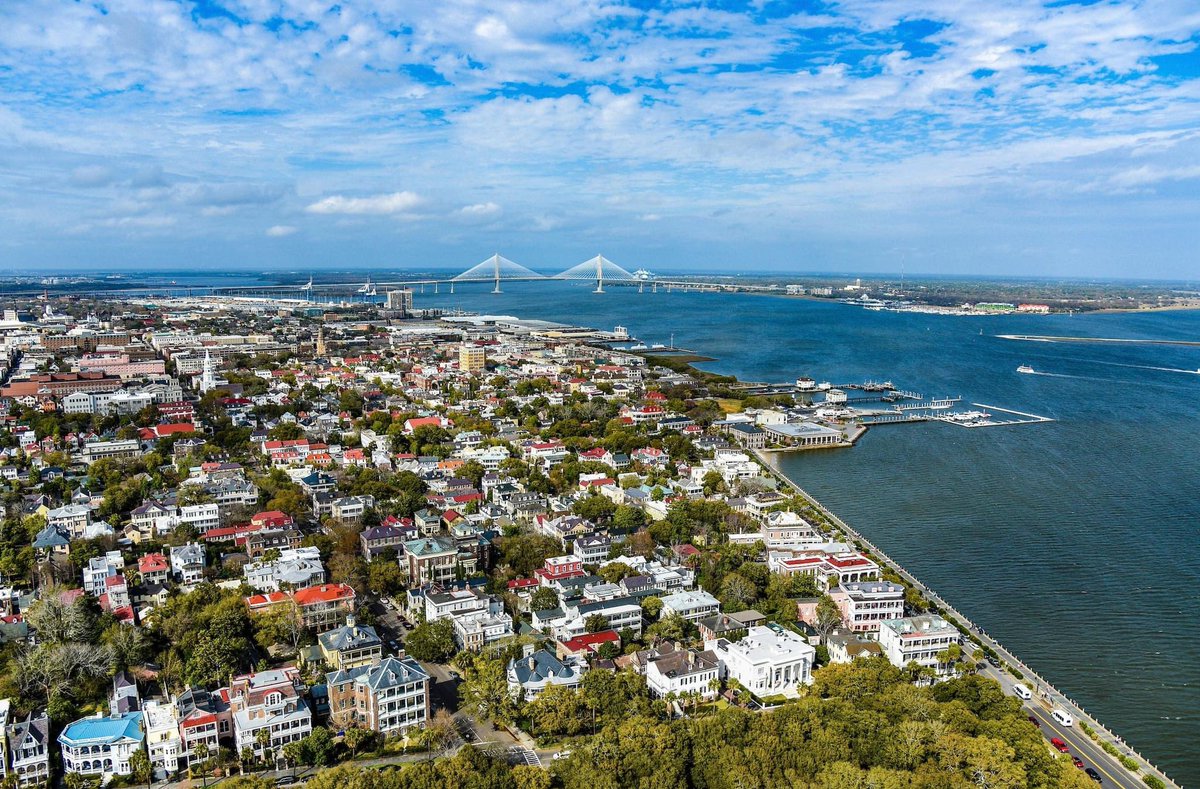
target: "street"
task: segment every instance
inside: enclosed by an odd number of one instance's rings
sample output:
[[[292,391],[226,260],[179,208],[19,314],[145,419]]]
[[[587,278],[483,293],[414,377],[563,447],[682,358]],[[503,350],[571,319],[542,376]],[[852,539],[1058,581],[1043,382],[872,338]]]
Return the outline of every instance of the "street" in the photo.
[[[1133,789],[1144,788],[1145,784],[1135,774],[1130,772],[1112,756],[1102,750],[1099,744],[1091,739],[1079,727],[1079,718],[1071,705],[1052,705],[1036,696],[1028,701],[1021,700],[1026,713],[1039,720],[1041,732],[1048,742],[1051,737],[1057,737],[1066,742],[1072,755],[1078,756],[1086,766],[1095,769],[1103,778],[1102,785]],[[1006,671],[982,665],[978,673],[998,681],[1007,695],[1015,696],[1012,687],[1020,682]],[[1051,717],[1051,711],[1058,706],[1063,706],[1075,719],[1075,726],[1063,727]]]

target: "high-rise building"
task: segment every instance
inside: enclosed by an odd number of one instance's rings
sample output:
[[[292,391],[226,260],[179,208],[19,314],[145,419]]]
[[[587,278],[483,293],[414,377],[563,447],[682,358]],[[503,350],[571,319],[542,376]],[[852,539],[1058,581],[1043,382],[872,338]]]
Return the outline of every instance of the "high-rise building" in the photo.
[[[407,314],[412,312],[413,308],[413,291],[410,289],[402,289],[400,290],[388,290],[386,296],[386,308],[390,310],[397,310]]]
[[[459,356],[459,370],[466,372],[479,372],[484,370],[486,366],[486,351],[484,347],[473,345],[464,345],[460,347]]]

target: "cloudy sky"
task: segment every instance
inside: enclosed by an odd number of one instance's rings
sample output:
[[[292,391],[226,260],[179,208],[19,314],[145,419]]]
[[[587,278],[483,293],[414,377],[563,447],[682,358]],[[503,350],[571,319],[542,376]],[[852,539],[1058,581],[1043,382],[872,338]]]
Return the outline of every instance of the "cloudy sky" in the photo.
[[[63,267],[468,267],[495,251],[534,268],[559,269],[601,252],[627,268],[1029,274],[1195,278],[1200,269],[1200,5],[1193,0],[1084,3],[964,0],[849,0],[845,2],[712,2],[244,0],[13,0],[0,5],[0,273]]]

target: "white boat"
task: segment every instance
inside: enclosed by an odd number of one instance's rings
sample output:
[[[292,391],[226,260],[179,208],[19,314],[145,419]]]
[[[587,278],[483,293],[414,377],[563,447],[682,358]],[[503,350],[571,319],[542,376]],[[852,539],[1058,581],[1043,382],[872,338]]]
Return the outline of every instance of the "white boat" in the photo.
[[[1030,366],[1026,365],[1022,365],[1017,368],[1017,373],[1031,374],[1037,372]]]
[[[651,272],[645,269],[639,269],[632,273],[634,278],[638,280],[647,281],[652,279],[656,276]]]

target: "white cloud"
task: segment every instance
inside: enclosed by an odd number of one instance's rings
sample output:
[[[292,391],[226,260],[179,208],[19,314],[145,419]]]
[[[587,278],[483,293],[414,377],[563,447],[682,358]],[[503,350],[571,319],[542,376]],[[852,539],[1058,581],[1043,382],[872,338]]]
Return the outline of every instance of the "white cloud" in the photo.
[[[332,195],[309,205],[306,209],[309,213],[324,214],[379,215],[391,215],[407,213],[419,206],[424,200],[411,190],[364,197],[348,197],[341,195]]]
[[[277,238],[289,236],[297,232],[299,230],[295,226],[285,225],[274,225],[266,229],[265,234],[269,237]]]
[[[647,222],[655,222],[661,220],[661,215],[654,213],[645,213],[638,217],[640,221]]]
[[[502,210],[501,206],[494,202],[489,202],[466,205],[459,209],[457,213],[464,218],[473,219],[486,219],[495,217],[501,214]]]

